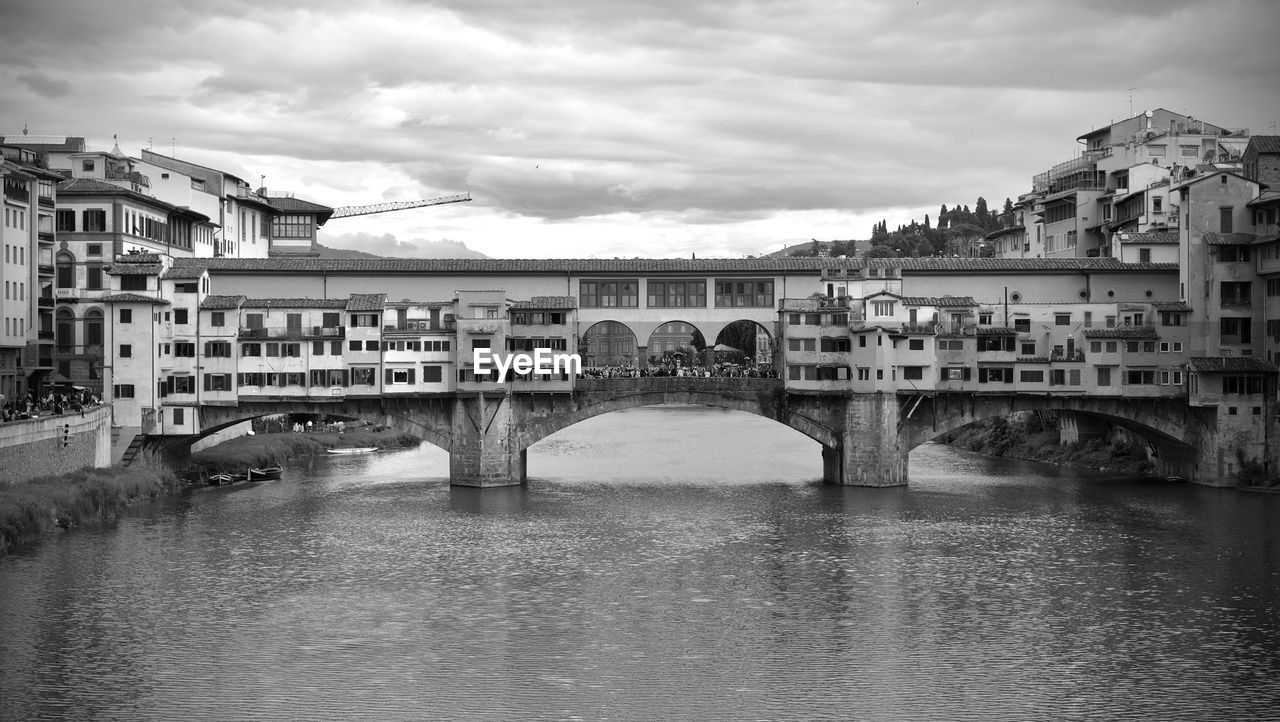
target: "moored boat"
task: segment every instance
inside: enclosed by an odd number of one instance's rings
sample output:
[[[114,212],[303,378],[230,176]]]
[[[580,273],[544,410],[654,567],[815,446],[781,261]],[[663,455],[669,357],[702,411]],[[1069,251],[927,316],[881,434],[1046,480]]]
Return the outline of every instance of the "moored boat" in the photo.
[[[272,480],[281,478],[282,468],[278,466],[273,467],[251,468],[247,469],[247,479],[251,481]]]
[[[378,447],[350,447],[346,448],[332,448],[325,450],[329,453],[334,454],[343,454],[347,455],[352,454],[357,454],[370,453],[378,450]]]

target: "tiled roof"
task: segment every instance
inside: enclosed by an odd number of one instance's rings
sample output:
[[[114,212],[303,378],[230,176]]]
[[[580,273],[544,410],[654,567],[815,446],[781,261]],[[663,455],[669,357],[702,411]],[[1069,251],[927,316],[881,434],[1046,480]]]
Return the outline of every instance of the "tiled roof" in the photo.
[[[1280,233],[1273,233],[1265,236],[1260,236],[1255,240],[1254,245],[1273,242],[1280,239]]]
[[[998,336],[1017,335],[1017,330],[1011,327],[984,327],[980,326],[976,328],[976,336]]]
[[[571,296],[535,296],[526,301],[517,301],[511,304],[511,309],[573,309],[577,307],[577,299]]]
[[[204,298],[200,305],[200,309],[224,310],[237,308],[247,299],[242,295],[209,295]]]
[[[55,142],[39,142],[43,140],[38,136],[24,136],[10,135],[0,138],[0,143],[16,146],[29,150],[41,152],[60,152],[77,153],[84,152],[86,147],[84,137],[58,136],[62,139]]]
[[[162,305],[170,305],[169,301],[139,294],[124,292],[103,296],[99,300],[105,303],[148,303]]]
[[[1020,363],[1045,364],[1050,364],[1050,358],[1042,356],[1034,356],[1032,357],[1017,357],[1015,362]]]
[[[1156,310],[1171,311],[1178,311],[1189,312],[1193,309],[1189,305],[1181,301],[1158,301],[1151,304]]]
[[[384,308],[386,297],[386,293],[374,293],[372,294],[352,294],[345,306],[346,310],[351,311],[380,311]]]
[[[161,274],[165,268],[160,264],[113,263],[108,265],[105,269],[106,273],[119,276],[130,275],[136,275],[157,276]]]
[[[242,305],[243,308],[288,308],[321,309],[329,308],[334,309],[345,309],[348,303],[347,299],[282,298],[245,298]]]
[[[1267,189],[1262,191],[1252,200],[1245,204],[1248,206],[1263,205],[1280,201],[1280,190]]]
[[[175,265],[200,265],[208,267],[211,273],[237,273],[313,272],[375,274],[387,273],[474,274],[541,274],[642,273],[759,273],[816,272],[827,269],[896,268],[914,272],[1131,271],[1177,271],[1177,263],[1122,263],[1114,258],[1002,259],[992,258],[831,258],[827,257],[724,259],[430,259],[394,258],[361,259],[272,257],[252,259],[217,258],[175,259]]]
[[[1173,231],[1164,230],[1162,231],[1153,231],[1137,233],[1129,233],[1121,234],[1120,241],[1123,244],[1175,244],[1179,243],[1179,238],[1177,232]]]
[[[56,190],[58,197],[77,195],[121,195],[166,210],[174,210],[176,206],[154,197],[148,196],[123,187],[92,178],[75,178],[57,183]]]
[[[950,307],[968,307],[980,305],[973,298],[968,296],[963,297],[946,296],[942,297],[901,297],[903,305]]]
[[[1190,359],[1190,366],[1192,370],[1202,373],[1219,373],[1252,372],[1275,373],[1280,370],[1276,365],[1270,363],[1259,357],[1197,357]]]
[[[1131,326],[1129,327],[1103,328],[1088,328],[1083,330],[1083,336],[1087,338],[1110,339],[1157,339],[1158,335],[1154,328],[1147,326]]]
[[[1257,239],[1256,234],[1248,233],[1227,233],[1205,232],[1202,237],[1207,245],[1248,245],[1253,243]]]
[[[161,277],[165,280],[189,280],[198,279],[202,277],[205,271],[204,267],[192,266],[187,267],[172,267]]]
[[[331,214],[334,210],[333,208],[311,202],[293,197],[279,196],[269,196],[265,199],[272,206],[280,211],[289,212],[304,212],[326,214]]]
[[[1272,135],[1255,135],[1250,138],[1249,144],[1257,153],[1280,153],[1280,136]]]
[[[115,257],[115,263],[161,263],[161,255],[153,253],[128,253],[126,254],[121,254]]]

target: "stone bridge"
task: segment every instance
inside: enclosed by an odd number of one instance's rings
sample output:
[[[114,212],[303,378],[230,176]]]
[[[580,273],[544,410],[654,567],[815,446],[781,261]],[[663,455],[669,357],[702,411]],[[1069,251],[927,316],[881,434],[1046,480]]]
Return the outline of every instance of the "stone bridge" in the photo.
[[[589,418],[614,411],[656,404],[698,404],[742,411],[779,421],[821,444],[824,479],[835,484],[893,487],[907,482],[907,453],[913,448],[947,432],[979,420],[1026,410],[1054,410],[1068,417],[1075,429],[1106,421],[1129,428],[1148,440],[1157,455],[1161,472],[1213,483],[1201,470],[1215,444],[1213,411],[1189,407],[1181,399],[1144,399],[1026,394],[942,393],[932,395],[787,392],[780,379],[673,377],[579,379],[573,392],[521,392],[343,398],[334,400],[263,399],[201,408],[201,423],[207,434],[244,419],[280,413],[305,413],[365,419],[417,436],[449,452],[452,484],[483,487],[517,484],[526,480],[527,448],[555,432]]]

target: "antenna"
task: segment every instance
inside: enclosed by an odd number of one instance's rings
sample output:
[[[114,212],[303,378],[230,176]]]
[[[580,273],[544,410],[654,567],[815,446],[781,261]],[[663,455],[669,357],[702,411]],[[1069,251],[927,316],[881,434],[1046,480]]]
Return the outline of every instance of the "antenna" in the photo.
[[[171,158],[176,156],[176,138],[171,136]]]
[[[1129,105],[1129,117],[1133,117],[1134,113],[1133,111],[1134,91],[1138,89],[1135,87],[1126,88],[1128,93]]]

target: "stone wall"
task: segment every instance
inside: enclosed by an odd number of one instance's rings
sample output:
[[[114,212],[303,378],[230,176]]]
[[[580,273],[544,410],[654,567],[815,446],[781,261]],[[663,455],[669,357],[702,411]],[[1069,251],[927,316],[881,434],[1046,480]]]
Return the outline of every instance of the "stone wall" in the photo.
[[[109,406],[101,406],[84,412],[67,414],[0,424],[0,484],[21,483],[38,477],[62,474],[90,467],[100,468],[110,466],[111,448],[111,410]]]

